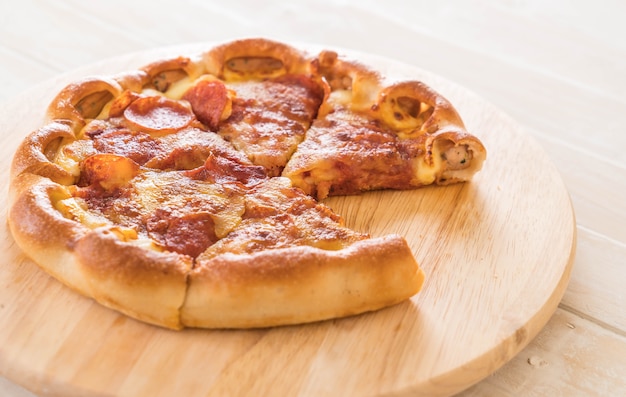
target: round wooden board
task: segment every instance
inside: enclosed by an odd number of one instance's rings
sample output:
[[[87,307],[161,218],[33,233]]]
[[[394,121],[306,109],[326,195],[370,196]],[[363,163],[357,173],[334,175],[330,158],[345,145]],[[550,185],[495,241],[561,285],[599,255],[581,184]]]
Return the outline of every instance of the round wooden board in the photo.
[[[41,396],[223,396],[227,395],[374,396],[385,395],[442,396],[457,393],[497,370],[528,344],[554,313],[568,282],[575,249],[575,219],[568,194],[559,174],[543,150],[511,119],[476,95],[444,79],[411,66],[366,54],[339,49],[383,71],[423,80],[446,96],[457,108],[469,130],[482,139],[489,153],[484,168],[471,183],[399,192],[375,192],[358,196],[334,198],[326,202],[346,218],[348,226],[377,235],[397,233],[405,235],[427,276],[424,290],[407,302],[373,313],[307,325],[255,330],[196,330],[172,331],[140,323],[78,295],[44,273],[17,248],[4,221],[1,230],[0,311],[0,373]],[[5,218],[9,166],[14,151],[24,136],[40,124],[44,109],[57,91],[70,81],[95,73],[111,74],[136,68],[165,55],[194,54],[212,45],[206,44],[160,49],[110,60],[56,78],[5,104],[0,111],[2,186],[0,205]]]

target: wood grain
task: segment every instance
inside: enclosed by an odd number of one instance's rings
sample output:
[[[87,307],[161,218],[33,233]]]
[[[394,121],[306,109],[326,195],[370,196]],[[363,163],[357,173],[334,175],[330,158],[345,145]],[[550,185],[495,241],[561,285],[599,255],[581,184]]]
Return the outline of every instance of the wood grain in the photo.
[[[327,200],[332,207],[345,216],[349,226],[377,235],[393,232],[405,235],[428,277],[425,289],[411,300],[379,312],[303,326],[248,331],[164,330],[131,320],[76,294],[44,274],[16,248],[5,226],[0,231],[4,265],[0,270],[0,320],[7,325],[0,330],[0,373],[40,395],[79,396],[91,395],[150,396],[185,395],[244,395],[252,389],[262,394],[301,395],[450,395],[471,386],[508,362],[537,335],[556,309],[568,283],[575,249],[575,222],[570,200],[560,175],[540,146],[508,116],[467,90],[437,76],[399,63],[361,53],[353,54],[382,69],[422,79],[443,93],[457,106],[469,129],[482,138],[489,152],[485,167],[472,183],[404,192],[381,192]],[[152,60],[161,50],[111,60],[51,81],[32,90],[0,112],[3,170],[7,168],[16,145],[40,121],[39,113],[63,83],[91,72],[113,73]],[[183,53],[191,47],[162,50]],[[0,204],[6,214],[5,194]]]
[[[623,376],[626,371],[626,338],[621,337],[601,326],[562,309],[558,309],[548,324],[529,346],[514,358],[503,368],[480,383],[460,394],[459,397],[470,397],[493,396],[508,397],[525,396],[532,397],[555,396],[623,396],[626,391],[626,381]],[[578,368],[584,368],[584,376],[579,375]],[[532,374],[532,376],[518,376],[524,372]]]

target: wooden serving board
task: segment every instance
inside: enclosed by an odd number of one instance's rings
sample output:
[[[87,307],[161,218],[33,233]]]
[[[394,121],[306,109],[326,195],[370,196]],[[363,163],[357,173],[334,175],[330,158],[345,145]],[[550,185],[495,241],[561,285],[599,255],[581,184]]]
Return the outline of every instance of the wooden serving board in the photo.
[[[79,295],[45,274],[16,247],[4,220],[0,229],[2,259],[0,274],[0,373],[41,396],[280,396],[374,396],[385,395],[442,396],[457,393],[497,370],[529,343],[553,314],[567,286],[575,250],[575,219],[566,188],[546,153],[510,118],[474,94],[431,73],[371,55],[341,50],[387,73],[391,71],[422,80],[437,89],[457,107],[469,130],[482,139],[489,153],[484,168],[471,183],[401,192],[375,192],[358,196],[331,199],[326,202],[345,217],[348,225],[376,236],[392,232],[405,235],[428,278],[423,291],[408,301],[373,313],[307,325],[255,330],[197,330],[171,331],[137,322]],[[212,44],[156,50],[107,61],[54,79],[7,103],[0,111],[2,190],[0,197],[1,216],[5,219],[8,172],[13,152],[24,136],[40,124],[45,107],[60,88],[70,81],[95,73],[110,74],[139,67],[164,55],[194,54]]]

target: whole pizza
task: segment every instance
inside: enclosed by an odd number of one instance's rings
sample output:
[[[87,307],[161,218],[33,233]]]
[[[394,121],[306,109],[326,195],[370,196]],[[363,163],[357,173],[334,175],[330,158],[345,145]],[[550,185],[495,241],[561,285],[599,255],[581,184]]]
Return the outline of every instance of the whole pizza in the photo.
[[[330,196],[359,194],[379,189],[409,189],[467,181],[480,169],[487,154],[481,141],[467,131],[452,104],[421,81],[395,80],[357,61],[328,50],[313,54],[282,43],[261,38],[227,42],[198,55],[157,61],[137,70],[111,76],[87,78],[65,87],[50,104],[45,124],[25,138],[16,153],[11,168],[9,226],[17,244],[45,271],[74,290],[128,316],[163,327],[244,328],[297,324],[353,315],[386,307],[410,298],[422,288],[424,275],[402,235],[372,236],[345,226],[342,218],[320,200]]]

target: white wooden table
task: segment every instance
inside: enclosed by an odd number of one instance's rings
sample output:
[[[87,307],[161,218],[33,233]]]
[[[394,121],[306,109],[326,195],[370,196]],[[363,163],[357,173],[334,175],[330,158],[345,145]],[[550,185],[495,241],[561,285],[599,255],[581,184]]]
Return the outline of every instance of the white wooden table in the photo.
[[[434,72],[477,93],[514,118],[545,148],[567,185],[577,217],[578,248],[570,283],[558,310],[538,336],[521,353],[495,373],[461,394],[465,396],[614,396],[626,394],[626,47],[625,2],[609,0],[603,2],[523,0],[477,0],[468,2],[341,0],[265,1],[133,1],[25,0],[0,4],[0,106],[26,90],[62,73],[108,58],[164,46],[258,36],[287,41],[325,44],[378,54]],[[33,396],[30,391],[0,376],[0,395],[14,397]]]

